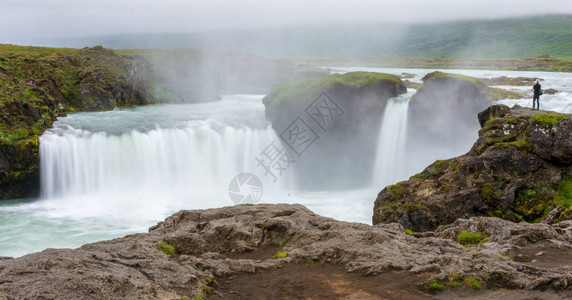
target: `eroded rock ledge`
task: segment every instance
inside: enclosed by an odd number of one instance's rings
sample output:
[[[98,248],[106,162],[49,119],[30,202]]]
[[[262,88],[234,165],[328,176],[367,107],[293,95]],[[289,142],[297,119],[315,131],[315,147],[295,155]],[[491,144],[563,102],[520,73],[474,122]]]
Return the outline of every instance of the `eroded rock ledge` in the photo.
[[[276,268],[284,264],[306,263],[333,264],[343,265],[347,272],[373,276],[394,270],[403,270],[412,274],[427,274],[428,281],[408,283],[422,294],[429,282],[441,284],[449,289],[458,290],[476,288],[474,281],[487,293],[486,288],[534,289],[570,295],[572,284],[572,268],[569,256],[572,251],[571,221],[567,221],[552,225],[540,224],[514,223],[496,218],[482,217],[458,220],[447,227],[440,227],[436,231],[412,236],[398,224],[369,225],[343,222],[317,215],[301,205],[263,204],[236,206],[205,210],[182,211],[151,228],[148,233],[130,235],[122,238],[85,245],[77,249],[50,249],[15,259],[9,258],[0,259],[0,299],[26,298],[91,299],[115,298],[130,299],[176,299],[217,295],[216,280]],[[478,232],[487,237],[474,246],[460,245],[455,239],[465,230],[471,233]],[[534,261],[526,259],[530,252],[537,253]]]
[[[367,185],[372,170],[372,161],[376,158],[379,131],[384,109],[389,98],[405,94],[408,90],[398,76],[389,74],[368,72],[351,72],[341,75],[337,74],[328,76],[290,82],[276,86],[264,97],[265,114],[277,134],[281,136],[285,146],[295,144],[286,140],[298,131],[315,133],[305,135],[304,139],[315,135],[316,139],[311,141],[306,151],[295,151],[296,161],[296,185],[303,189],[323,190],[346,189],[356,189]]]
[[[439,226],[454,222],[458,218],[466,218],[474,216],[493,216],[517,222],[521,221],[554,223],[559,221],[572,219],[571,203],[572,195],[572,122],[570,115],[531,110],[516,106],[510,109],[503,105],[493,105],[479,114],[479,121],[482,127],[477,141],[467,154],[451,159],[437,161],[418,174],[413,176],[408,180],[388,187],[380,192],[375,202],[373,224],[398,222],[407,228],[417,231],[433,230]]]

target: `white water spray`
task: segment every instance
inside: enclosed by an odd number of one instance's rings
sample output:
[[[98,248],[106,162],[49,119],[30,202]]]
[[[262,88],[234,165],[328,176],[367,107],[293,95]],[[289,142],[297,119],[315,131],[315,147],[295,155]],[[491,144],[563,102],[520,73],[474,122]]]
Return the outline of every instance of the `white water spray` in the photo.
[[[373,180],[376,186],[383,187],[404,179],[407,174],[405,167],[406,153],[405,149],[406,143],[407,118],[408,112],[409,100],[416,90],[408,89],[408,92],[398,97],[389,99],[385,107],[379,135],[376,160]]]
[[[194,121],[185,128],[156,129],[146,132],[133,131],[119,135],[115,135],[103,132],[91,133],[80,130],[69,130],[62,135],[50,132],[42,136],[40,145],[42,189],[42,198],[59,198],[76,197],[88,194],[112,194],[124,191],[159,190],[170,191],[177,188],[192,193],[197,187],[206,188],[226,186],[232,177],[250,167],[256,154],[276,137],[270,128],[263,129],[235,128],[207,121]]]

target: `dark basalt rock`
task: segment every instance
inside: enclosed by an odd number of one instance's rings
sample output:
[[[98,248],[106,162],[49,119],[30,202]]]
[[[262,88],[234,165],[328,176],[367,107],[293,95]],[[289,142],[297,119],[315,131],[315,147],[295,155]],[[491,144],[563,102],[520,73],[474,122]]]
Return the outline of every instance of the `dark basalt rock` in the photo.
[[[502,105],[494,105],[479,113],[478,119],[482,127],[477,141],[467,154],[443,161],[437,161],[420,173],[407,180],[381,190],[375,202],[373,224],[398,222],[405,227],[418,231],[432,230],[441,225],[448,224],[459,218],[467,218],[473,216],[495,216],[514,221],[536,222],[549,212],[567,201],[562,200],[570,196],[565,190],[567,185],[572,183],[571,171],[572,155],[572,121],[568,115],[541,112],[515,106],[511,109]],[[550,217],[552,222],[565,219],[569,207],[564,207],[559,215]]]
[[[546,94],[552,94],[550,95],[558,93],[558,90],[551,88],[547,89],[543,89],[543,93]]]

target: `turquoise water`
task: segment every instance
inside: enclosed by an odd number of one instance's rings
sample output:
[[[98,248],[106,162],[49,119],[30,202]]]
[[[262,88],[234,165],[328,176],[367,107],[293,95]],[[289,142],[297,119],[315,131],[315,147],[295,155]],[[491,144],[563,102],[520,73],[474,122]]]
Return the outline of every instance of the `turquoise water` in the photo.
[[[41,137],[42,165],[42,199],[0,201],[0,256],[19,256],[49,248],[74,248],[86,243],[119,237],[136,232],[146,232],[149,227],[181,209],[200,209],[234,205],[228,195],[228,185],[233,176],[242,171],[253,172],[263,180],[264,190],[261,203],[300,203],[320,214],[342,220],[366,223],[371,223],[373,203],[382,186],[373,186],[367,189],[337,192],[311,192],[297,191],[288,172],[275,183],[256,167],[254,159],[266,146],[277,138],[264,116],[263,95],[226,95],[220,102],[197,104],[155,105],[118,109],[108,112],[88,112],[76,113],[60,119]],[[543,88],[554,88],[562,92],[555,95],[543,95],[542,100],[543,108],[572,114],[572,74],[566,73],[457,70],[445,71],[477,77],[544,77]],[[405,72],[415,74],[414,82],[433,70],[419,69],[333,68],[334,72],[371,71],[398,74]],[[426,166],[422,160],[419,165],[403,170],[401,177],[390,180],[404,179]],[[529,106],[529,98],[518,100],[503,100],[499,103]],[[448,156],[463,154],[471,146],[472,142],[451,151]],[[444,154],[428,152],[424,160],[433,161]],[[531,92],[529,87],[509,87],[515,90]],[[380,165],[400,165],[395,161],[384,162]],[[393,123],[400,122],[405,117],[400,114]],[[401,139],[394,137],[384,137],[397,143]],[[388,152],[381,147],[380,152]]]

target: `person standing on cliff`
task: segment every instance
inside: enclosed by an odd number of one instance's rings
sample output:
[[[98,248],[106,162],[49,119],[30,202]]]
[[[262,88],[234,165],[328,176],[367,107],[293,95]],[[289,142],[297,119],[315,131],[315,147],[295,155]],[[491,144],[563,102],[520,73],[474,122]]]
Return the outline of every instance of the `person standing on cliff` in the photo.
[[[541,86],[539,82],[541,80],[537,79],[536,78],[536,82],[534,86],[533,87],[534,92],[533,97],[533,109],[534,109],[536,105],[538,107],[535,109],[539,110],[540,105],[540,101],[539,98],[542,93],[541,90]]]

